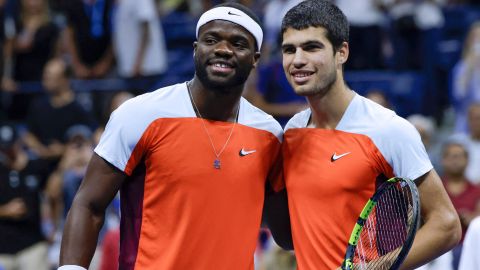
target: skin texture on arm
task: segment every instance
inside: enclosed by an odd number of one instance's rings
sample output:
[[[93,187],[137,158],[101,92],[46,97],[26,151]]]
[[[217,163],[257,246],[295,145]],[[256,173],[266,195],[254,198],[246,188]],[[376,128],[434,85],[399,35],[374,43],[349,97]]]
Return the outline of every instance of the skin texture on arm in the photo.
[[[459,218],[448,196],[438,175],[433,169],[416,181],[420,195],[422,224],[417,233],[411,249],[400,269],[414,269],[438,257],[452,248],[460,241],[461,235],[461,227]]]
[[[68,214],[63,234],[60,255],[60,265],[77,265],[88,268],[96,247],[99,232],[104,222],[105,210],[118,191],[126,177],[124,173],[115,168],[95,153],[88,166],[86,175],[76,195],[71,208]]]

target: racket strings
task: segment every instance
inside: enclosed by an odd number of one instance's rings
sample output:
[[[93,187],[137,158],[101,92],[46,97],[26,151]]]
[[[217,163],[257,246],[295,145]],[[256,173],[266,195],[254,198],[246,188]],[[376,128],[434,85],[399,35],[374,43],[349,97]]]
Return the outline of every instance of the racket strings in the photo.
[[[413,199],[409,186],[397,183],[389,188],[378,198],[377,203],[365,222],[364,226],[359,239],[353,260],[354,264],[354,269],[364,270],[371,269],[390,269],[401,250],[407,238],[411,226],[414,226],[414,218]]]

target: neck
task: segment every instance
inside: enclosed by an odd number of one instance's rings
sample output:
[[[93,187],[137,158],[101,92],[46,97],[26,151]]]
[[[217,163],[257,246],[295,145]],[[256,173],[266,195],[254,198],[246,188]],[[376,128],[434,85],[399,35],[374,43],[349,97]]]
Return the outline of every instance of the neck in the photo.
[[[329,129],[335,129],[342,118],[348,106],[354,97],[355,93],[351,90],[343,83],[343,79],[339,78],[331,87],[328,92],[322,95],[315,95],[307,97],[312,113],[312,117],[309,124],[310,127]]]
[[[196,77],[187,83],[187,87],[191,95],[193,105],[198,109],[197,114],[206,119],[218,121],[235,122],[236,120],[239,103],[243,89],[243,85],[235,87],[231,89],[207,89],[203,83]]]

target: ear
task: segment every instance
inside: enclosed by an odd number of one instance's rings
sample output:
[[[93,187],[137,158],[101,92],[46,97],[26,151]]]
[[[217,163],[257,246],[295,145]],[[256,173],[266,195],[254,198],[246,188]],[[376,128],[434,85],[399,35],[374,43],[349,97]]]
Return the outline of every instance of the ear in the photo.
[[[198,42],[196,41],[194,42],[193,43],[193,54],[195,57],[196,49],[197,51]]]
[[[253,68],[257,68],[259,61],[261,55],[260,52],[256,52],[254,55],[254,59]]]
[[[348,60],[349,52],[349,46],[348,42],[343,42],[337,52],[337,64],[342,65]]]

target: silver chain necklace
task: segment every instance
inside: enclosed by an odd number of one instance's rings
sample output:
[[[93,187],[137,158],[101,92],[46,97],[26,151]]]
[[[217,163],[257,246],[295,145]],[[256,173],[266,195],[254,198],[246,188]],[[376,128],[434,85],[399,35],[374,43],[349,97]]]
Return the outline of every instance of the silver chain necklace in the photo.
[[[188,81],[186,84],[189,95],[193,105],[194,105],[196,111],[202,122],[203,127],[207,135],[211,145],[213,151],[216,157],[213,163],[213,167],[216,169],[220,169],[221,168],[221,164],[220,157],[223,152],[228,144],[238,120],[240,105],[238,106],[234,122],[227,139],[221,150],[218,153],[206,126],[205,121],[198,108],[195,102],[189,86],[189,85]]]

